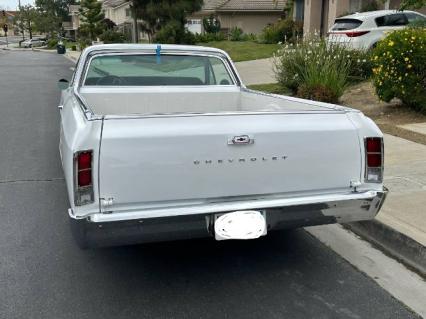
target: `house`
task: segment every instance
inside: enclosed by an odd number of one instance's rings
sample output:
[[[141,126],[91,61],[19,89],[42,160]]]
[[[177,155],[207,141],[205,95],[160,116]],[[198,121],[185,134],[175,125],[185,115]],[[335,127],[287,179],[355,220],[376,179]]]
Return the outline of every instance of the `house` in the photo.
[[[125,0],[103,0],[102,6],[104,13],[106,19],[113,21],[116,25],[116,30],[125,34],[128,39],[134,39],[134,20],[131,13],[131,1]],[[139,39],[146,39],[148,36],[144,33],[139,31]],[[137,21],[138,25],[142,22],[141,21]],[[138,30],[141,30],[141,27],[138,27]]]
[[[78,33],[78,29],[80,25],[80,21],[79,14],[80,5],[70,5],[69,7],[69,11],[70,21],[63,22],[62,25],[63,28],[67,37],[74,39],[76,39]]]
[[[202,18],[214,15],[220,21],[222,30],[226,32],[232,28],[237,27],[242,29],[245,33],[259,34],[268,24],[272,24],[284,16],[283,10],[287,1],[285,0],[205,0],[202,9],[188,17],[188,29],[194,33],[200,33],[204,31],[202,25]]]
[[[312,33],[316,31],[325,34],[334,23],[336,18],[342,16],[352,13],[363,11],[363,9],[376,7],[378,9],[398,9],[402,0],[388,0],[384,1],[380,0],[295,0],[295,11],[298,11],[299,18],[302,15],[304,34]],[[426,8],[420,10],[420,12],[426,12]],[[301,11],[303,11],[303,16],[301,12]]]

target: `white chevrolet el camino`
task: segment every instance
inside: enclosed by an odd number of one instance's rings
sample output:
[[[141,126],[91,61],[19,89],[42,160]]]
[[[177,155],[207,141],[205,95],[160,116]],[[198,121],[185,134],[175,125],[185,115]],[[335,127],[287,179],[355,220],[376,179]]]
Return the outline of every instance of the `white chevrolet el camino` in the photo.
[[[70,204],[69,215],[73,234],[80,247],[98,247],[211,236],[217,240],[258,238],[273,230],[323,224],[348,222],[372,219],[379,211],[387,192],[383,185],[383,136],[376,125],[359,111],[341,106],[248,90],[243,84],[233,63],[225,52],[214,48],[192,46],[115,44],[91,46],[82,53],[71,81],[59,80],[63,90],[59,108],[61,116],[60,151]]]

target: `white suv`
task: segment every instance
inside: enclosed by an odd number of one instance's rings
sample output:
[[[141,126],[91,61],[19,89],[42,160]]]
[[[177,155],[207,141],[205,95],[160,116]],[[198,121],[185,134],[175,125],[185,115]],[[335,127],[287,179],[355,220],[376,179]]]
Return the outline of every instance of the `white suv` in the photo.
[[[378,11],[374,11],[359,13],[337,18],[328,33],[328,41],[335,43],[344,43],[355,49],[368,49],[372,48],[391,31],[401,29],[407,26],[408,24],[418,20],[426,22],[426,16],[416,12],[410,11],[382,10]]]

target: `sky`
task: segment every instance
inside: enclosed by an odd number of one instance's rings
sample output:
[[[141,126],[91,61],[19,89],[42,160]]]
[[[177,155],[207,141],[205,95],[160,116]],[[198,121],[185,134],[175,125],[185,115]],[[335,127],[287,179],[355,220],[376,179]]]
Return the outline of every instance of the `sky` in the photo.
[[[0,0],[0,7],[1,9],[14,10],[18,7],[18,0]],[[34,4],[34,0],[21,0],[21,5],[30,4]]]

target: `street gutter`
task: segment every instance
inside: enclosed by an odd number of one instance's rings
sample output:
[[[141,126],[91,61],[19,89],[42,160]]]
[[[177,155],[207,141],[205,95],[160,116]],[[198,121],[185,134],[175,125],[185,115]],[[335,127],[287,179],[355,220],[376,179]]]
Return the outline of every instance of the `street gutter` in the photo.
[[[343,226],[365,239],[382,250],[382,251],[396,259],[417,273],[426,280],[426,247],[414,240],[389,226],[382,223],[376,220],[370,221],[363,221],[344,224]]]

